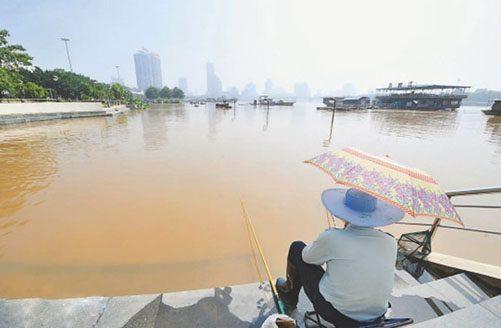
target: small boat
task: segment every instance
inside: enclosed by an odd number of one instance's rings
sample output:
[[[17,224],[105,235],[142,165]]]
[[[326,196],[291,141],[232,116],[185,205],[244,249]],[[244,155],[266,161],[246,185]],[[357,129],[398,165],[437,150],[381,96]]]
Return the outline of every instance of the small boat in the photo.
[[[495,100],[490,110],[482,110],[483,113],[487,115],[492,115],[501,116],[501,100]]]
[[[216,103],[215,107],[221,109],[230,109],[233,107],[226,101],[222,101],[224,102],[220,102]]]

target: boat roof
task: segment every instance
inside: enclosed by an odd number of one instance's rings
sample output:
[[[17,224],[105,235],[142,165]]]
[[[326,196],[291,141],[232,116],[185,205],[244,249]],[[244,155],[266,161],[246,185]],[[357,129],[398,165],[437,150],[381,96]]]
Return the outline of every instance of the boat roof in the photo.
[[[423,90],[442,89],[440,90],[447,89],[459,89],[470,88],[470,86],[460,85],[450,85],[428,84],[416,85],[412,84],[414,85],[407,85],[395,86],[383,88],[378,88],[375,90],[386,91],[407,90]]]

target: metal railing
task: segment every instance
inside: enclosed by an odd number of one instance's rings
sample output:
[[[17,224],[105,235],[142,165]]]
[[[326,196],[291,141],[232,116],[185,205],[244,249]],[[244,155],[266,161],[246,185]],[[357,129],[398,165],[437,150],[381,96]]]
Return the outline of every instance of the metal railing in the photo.
[[[457,190],[446,192],[446,195],[450,198],[455,196],[472,195],[484,194],[495,193],[501,193],[501,186],[495,186],[491,187],[477,188],[461,190]]]
[[[434,236],[438,227],[449,229],[483,233],[498,235],[501,235],[501,231],[495,231],[476,229],[461,227],[463,228],[440,225],[441,219],[435,219],[432,224],[420,223],[409,223],[403,222],[397,223],[402,225],[427,226],[431,227],[430,230],[430,239],[433,239]],[[497,193],[501,193],[501,186],[491,186],[493,187],[475,188],[460,190],[454,190],[445,193],[450,198],[457,196],[477,195]],[[454,204],[455,207],[468,208],[495,209],[501,209],[501,205],[472,205]]]

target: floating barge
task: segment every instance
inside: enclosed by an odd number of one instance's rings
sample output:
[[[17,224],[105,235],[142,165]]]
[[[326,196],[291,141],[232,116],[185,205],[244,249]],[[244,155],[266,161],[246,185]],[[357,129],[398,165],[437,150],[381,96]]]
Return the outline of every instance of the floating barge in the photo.
[[[292,106],[296,103],[293,101],[285,101],[281,99],[277,100],[272,99],[265,95],[259,96],[259,100],[254,100],[253,104],[254,106],[258,105],[263,106]]]
[[[467,97],[466,92],[469,86],[455,85],[443,85],[433,84],[419,85],[409,82],[406,86],[401,83],[394,87],[390,82],[389,87],[377,89],[377,95],[375,99],[375,104],[378,108],[389,109],[434,110],[455,110],[461,106],[461,101]]]
[[[353,110],[368,109],[370,106],[370,97],[361,96],[363,97],[323,97],[323,103],[326,107],[317,107],[317,110]]]

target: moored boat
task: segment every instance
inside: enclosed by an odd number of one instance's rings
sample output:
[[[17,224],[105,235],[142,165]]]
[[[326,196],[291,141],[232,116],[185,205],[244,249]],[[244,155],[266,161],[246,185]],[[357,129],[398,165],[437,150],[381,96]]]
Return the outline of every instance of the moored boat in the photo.
[[[279,100],[275,100],[265,95],[261,95],[258,100],[254,100],[253,105],[270,106],[292,106],[296,103],[293,101],[288,101],[280,99]]]
[[[470,86],[452,85],[440,85],[434,84],[418,85],[410,82],[406,85],[400,83],[396,86],[392,86],[391,82],[387,88],[381,88],[377,89],[378,94],[375,99],[375,105],[383,109],[398,109],[421,110],[455,110],[461,106],[461,101],[467,97],[466,91]]]
[[[483,110],[483,113],[487,115],[492,115],[501,116],[501,100],[495,100],[490,110]]]
[[[233,107],[226,101],[222,101],[224,102],[217,102],[215,105],[216,108],[223,109],[230,109]]]

